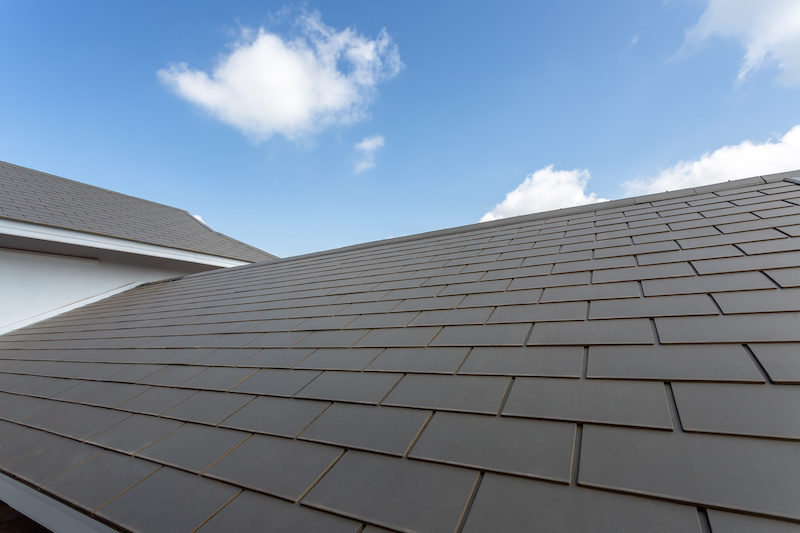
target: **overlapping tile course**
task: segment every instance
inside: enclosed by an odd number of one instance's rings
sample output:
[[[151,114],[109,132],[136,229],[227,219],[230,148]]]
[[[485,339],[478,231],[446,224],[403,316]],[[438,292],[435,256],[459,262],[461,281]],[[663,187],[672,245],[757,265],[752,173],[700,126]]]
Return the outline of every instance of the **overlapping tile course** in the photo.
[[[339,531],[612,531],[779,532],[800,530],[800,265],[796,227],[800,224],[800,187],[777,175],[507,220],[151,284],[0,337],[0,462],[1,471],[119,528],[141,531],[190,530]]]
[[[272,255],[210,229],[183,210],[111,191],[0,161],[0,217],[13,220],[94,234],[252,262],[274,259]]]

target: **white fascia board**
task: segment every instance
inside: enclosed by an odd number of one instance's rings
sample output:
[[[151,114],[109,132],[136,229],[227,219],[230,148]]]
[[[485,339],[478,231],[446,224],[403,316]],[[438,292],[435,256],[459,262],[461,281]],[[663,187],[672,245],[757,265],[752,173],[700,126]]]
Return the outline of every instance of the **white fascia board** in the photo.
[[[115,530],[98,521],[93,519],[22,483],[4,475],[0,475],[0,500],[6,503],[15,510],[55,533],[115,533]]]
[[[134,288],[145,283],[144,281],[135,281],[105,292],[40,314],[0,327],[0,335],[4,334],[41,321],[107,298],[117,294]]]
[[[174,260],[219,267],[229,267],[246,265],[251,263],[243,261],[207,254],[182,250],[99,235],[6,219],[0,219],[0,234],[82,246]]]

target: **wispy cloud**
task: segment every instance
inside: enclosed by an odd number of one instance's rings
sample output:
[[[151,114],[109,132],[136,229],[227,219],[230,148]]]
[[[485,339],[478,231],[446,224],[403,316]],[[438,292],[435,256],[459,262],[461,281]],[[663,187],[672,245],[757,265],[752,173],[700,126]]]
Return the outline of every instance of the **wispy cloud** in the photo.
[[[746,141],[736,145],[724,146],[712,152],[706,153],[696,160],[681,161],[669,168],[660,171],[657,176],[631,180],[623,183],[626,197],[692,187],[743,178],[800,169],[800,124],[776,140],[770,139],[760,144]]]
[[[185,63],[174,64],[157,72],[159,79],[181,97],[201,107],[220,120],[235,127],[256,141],[265,140],[276,134],[295,139],[318,131],[334,124],[345,124],[363,120],[380,83],[397,75],[403,66],[396,46],[384,29],[375,39],[370,39],[349,28],[339,31],[324,24],[318,12],[300,14],[296,21],[298,36],[291,39],[265,30],[243,29],[239,40],[231,45],[232,52],[222,56],[211,74],[193,69]]]
[[[375,152],[385,144],[385,140],[383,136],[378,135],[370,137],[366,137],[360,142],[355,144],[354,147],[358,155],[354,168],[354,174],[358,174],[362,172],[370,169],[375,166]]]
[[[800,85],[800,3],[796,0],[709,0],[709,4],[696,25],[686,32],[686,45],[692,45],[714,36],[735,39],[743,45],[746,51],[738,75],[740,81],[766,63],[774,63],[782,72],[780,80],[789,85]]]
[[[480,222],[484,222],[513,216],[605,201],[594,193],[586,194],[586,187],[591,176],[587,170],[573,170],[567,171],[553,170],[553,164],[527,176],[517,188],[507,194],[505,199],[481,217]]]

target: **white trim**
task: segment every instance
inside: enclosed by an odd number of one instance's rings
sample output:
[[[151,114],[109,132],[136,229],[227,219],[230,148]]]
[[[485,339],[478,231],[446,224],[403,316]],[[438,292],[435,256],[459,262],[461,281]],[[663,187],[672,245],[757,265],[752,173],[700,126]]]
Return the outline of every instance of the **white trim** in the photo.
[[[85,532],[106,533],[116,533],[113,529],[100,522],[25,485],[4,475],[0,475],[0,499],[18,512],[22,514],[55,533],[81,533]]]
[[[72,310],[107,298],[117,294],[134,288],[144,283],[144,281],[136,281],[111,290],[49,311],[0,327],[0,336],[9,332]]]
[[[75,261],[84,263],[95,264],[99,264],[100,261],[96,258],[63,255],[50,253],[25,250],[10,248],[0,247],[0,253],[5,254],[9,254],[25,256],[33,256],[45,259]]]
[[[105,236],[23,222],[7,219],[0,219],[0,234],[22,237],[122,252],[169,259],[180,261],[220,267],[230,267],[250,264],[250,262],[238,260],[196,252],[188,251]]]

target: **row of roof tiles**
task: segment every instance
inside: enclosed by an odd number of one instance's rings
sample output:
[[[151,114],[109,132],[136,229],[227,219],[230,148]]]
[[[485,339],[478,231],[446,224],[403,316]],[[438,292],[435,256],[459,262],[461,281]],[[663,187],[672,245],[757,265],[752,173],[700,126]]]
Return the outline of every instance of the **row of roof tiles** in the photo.
[[[800,341],[796,229],[800,223],[800,187],[774,177],[585,211],[530,217],[198,275],[147,286],[0,337],[0,469],[114,526],[140,531],[252,529],[342,531],[446,531],[529,530],[533,523],[545,530],[686,531],[794,531],[800,527],[800,387]]]

